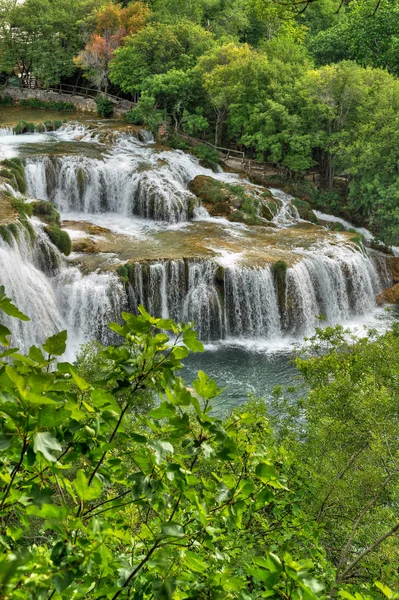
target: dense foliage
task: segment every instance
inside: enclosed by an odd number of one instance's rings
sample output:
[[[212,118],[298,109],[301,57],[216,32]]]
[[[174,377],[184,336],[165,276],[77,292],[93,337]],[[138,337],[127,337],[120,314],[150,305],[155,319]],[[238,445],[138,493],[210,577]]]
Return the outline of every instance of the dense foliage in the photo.
[[[222,391],[202,371],[188,388],[178,374],[186,355],[203,349],[191,326],[151,317],[141,306],[139,316],[123,313],[123,325],[109,325],[120,342],[107,347],[92,342],[80,352],[76,365],[60,361],[68,339],[65,331],[48,338],[42,348],[32,347],[25,356],[9,345],[10,330],[0,324],[0,455],[2,487],[0,493],[0,586],[2,597],[11,599],[84,598],[221,598],[270,598],[314,600],[338,596],[355,600],[370,600],[377,597],[398,598],[389,588],[398,586],[396,534],[399,528],[396,509],[398,489],[397,380],[398,328],[376,339],[351,340],[340,327],[317,332],[306,357],[296,361],[308,390],[303,400],[285,403],[277,389],[279,416],[275,435],[271,431],[263,402],[250,401],[223,420],[213,415],[211,402]],[[28,320],[6,296],[0,288],[0,310],[12,317]]]

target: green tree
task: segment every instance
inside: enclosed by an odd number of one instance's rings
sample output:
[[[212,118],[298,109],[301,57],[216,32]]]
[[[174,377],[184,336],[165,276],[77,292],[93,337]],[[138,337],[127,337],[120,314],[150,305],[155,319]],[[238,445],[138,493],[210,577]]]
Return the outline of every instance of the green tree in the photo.
[[[304,378],[306,394],[294,410],[294,421],[287,420],[285,427],[280,424],[281,435],[286,441],[292,439],[292,451],[306,482],[311,482],[304,508],[311,518],[322,524],[323,531],[321,539],[336,570],[335,580],[331,592],[332,598],[342,584],[361,588],[362,583],[382,578],[396,589],[399,582],[396,566],[399,557],[397,539],[399,520],[397,506],[399,495],[399,447],[397,427],[399,417],[398,404],[398,369],[399,329],[396,324],[392,331],[380,337],[371,331],[369,336],[358,340],[340,327],[323,329],[314,337],[305,357],[297,359],[297,365]]]
[[[327,64],[344,60],[354,60],[363,66],[368,66],[386,68],[397,76],[399,72],[398,52],[399,46],[399,8],[396,0],[386,0],[380,3],[379,10],[375,13],[376,3],[372,0],[357,0],[350,3],[348,8],[335,25],[319,32],[314,38],[309,39],[309,46],[317,61],[322,64]]]
[[[55,2],[48,0],[27,0],[22,3],[18,3],[13,0],[0,0],[0,71],[11,73],[15,70],[25,80],[32,76],[37,78],[46,84],[58,83],[61,77],[71,75],[75,68],[73,61],[74,55],[81,49],[83,37],[85,31],[84,20],[97,5],[101,4],[101,0],[62,0]]]
[[[172,69],[186,72],[195,66],[197,58],[209,49],[213,44],[212,35],[200,27],[188,22],[184,22],[177,25],[157,24],[150,25],[137,34],[126,38],[123,47],[117,50],[111,63],[110,78],[112,82],[118,85],[125,92],[141,91],[144,82],[154,75],[163,74]]]

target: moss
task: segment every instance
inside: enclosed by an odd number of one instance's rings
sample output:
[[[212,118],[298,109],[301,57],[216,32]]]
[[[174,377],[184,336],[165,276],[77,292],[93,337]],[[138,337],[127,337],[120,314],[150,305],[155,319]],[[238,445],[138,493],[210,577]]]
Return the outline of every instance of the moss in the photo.
[[[2,168],[1,173],[6,173],[1,175],[10,180],[12,184],[20,193],[25,194],[27,189],[25,174],[23,165],[20,159],[16,158],[2,160],[0,164]]]
[[[127,266],[121,265],[116,268],[116,272],[120,278],[126,279],[127,281],[128,275],[128,271],[126,267]]]
[[[333,223],[333,225],[329,228],[333,231],[340,232],[345,231],[345,230],[344,226],[340,223],[336,222],[337,223]]]
[[[360,246],[362,246],[364,242],[364,236],[361,234],[357,233],[357,235],[353,236],[351,239],[352,242]]]
[[[31,203],[33,214],[38,217],[49,225],[55,225],[60,226],[60,216],[54,205],[50,202],[42,200]]]
[[[31,204],[24,201],[24,199],[20,198],[11,198],[11,203],[13,207],[19,214],[20,220],[22,220],[27,218],[25,217],[32,216],[33,212],[33,208]]]
[[[305,200],[297,198],[293,199],[292,204],[297,208],[300,218],[313,223],[318,224],[319,222],[317,218],[312,209],[311,205]]]
[[[54,244],[64,255],[69,256],[71,252],[72,248],[72,242],[70,237],[67,232],[64,231],[55,225],[51,225],[45,228],[45,230],[50,239]]]
[[[272,265],[272,271],[274,278],[276,289],[280,312],[283,316],[286,310],[286,285],[287,265],[285,261],[281,260]]]
[[[12,241],[12,235],[9,229],[8,225],[1,225],[0,228],[0,235],[4,241],[11,245]]]
[[[134,265],[131,263],[126,263],[125,266],[129,280],[132,281],[134,277],[135,271]]]

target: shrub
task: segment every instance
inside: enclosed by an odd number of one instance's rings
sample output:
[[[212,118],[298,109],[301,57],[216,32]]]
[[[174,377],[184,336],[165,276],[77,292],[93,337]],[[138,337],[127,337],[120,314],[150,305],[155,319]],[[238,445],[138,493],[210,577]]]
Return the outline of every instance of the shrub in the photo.
[[[109,118],[113,116],[114,112],[114,105],[107,97],[103,96],[98,96],[95,101],[96,103],[98,115],[104,118]]]
[[[219,164],[220,158],[219,152],[215,150],[215,149],[204,144],[199,145],[193,148],[193,153],[196,157],[200,159],[203,166],[213,169],[215,165]]]
[[[9,106],[13,105],[14,102],[12,97],[8,95],[4,96],[0,96],[0,105],[3,106]]]
[[[27,107],[35,109],[45,109],[57,111],[61,112],[71,112],[75,111],[75,106],[72,102],[58,101],[43,101],[37,98],[32,98],[28,99],[24,99],[20,101],[21,106]]]
[[[57,226],[51,225],[47,227],[46,226],[45,230],[50,239],[54,244],[65,256],[69,256],[72,250],[72,242],[70,237],[67,232],[64,231]]]

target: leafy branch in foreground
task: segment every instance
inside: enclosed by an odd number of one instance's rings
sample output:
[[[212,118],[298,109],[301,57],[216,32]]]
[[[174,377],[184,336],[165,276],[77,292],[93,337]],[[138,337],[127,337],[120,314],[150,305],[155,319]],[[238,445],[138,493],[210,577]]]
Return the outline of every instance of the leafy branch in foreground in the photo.
[[[320,597],[322,585],[312,578],[313,564],[310,555],[321,565],[324,559],[300,510],[295,492],[289,489],[279,454],[273,447],[265,415],[256,417],[253,410],[238,410],[224,422],[211,414],[211,401],[222,391],[202,371],[189,389],[177,374],[189,352],[203,350],[191,325],[177,324],[170,320],[152,318],[141,306],[139,317],[123,313],[124,325],[111,324],[111,329],[120,336],[121,344],[101,349],[104,368],[99,371],[99,381],[86,382],[76,365],[54,360],[65,352],[66,332],[50,337],[41,349],[33,346],[26,356],[13,350],[0,366],[0,418],[1,478],[0,505],[2,562],[0,568],[1,596],[9,599],[116,598],[274,598],[299,597],[311,600]],[[143,391],[151,392],[157,400],[156,408],[138,418],[133,410]]]

